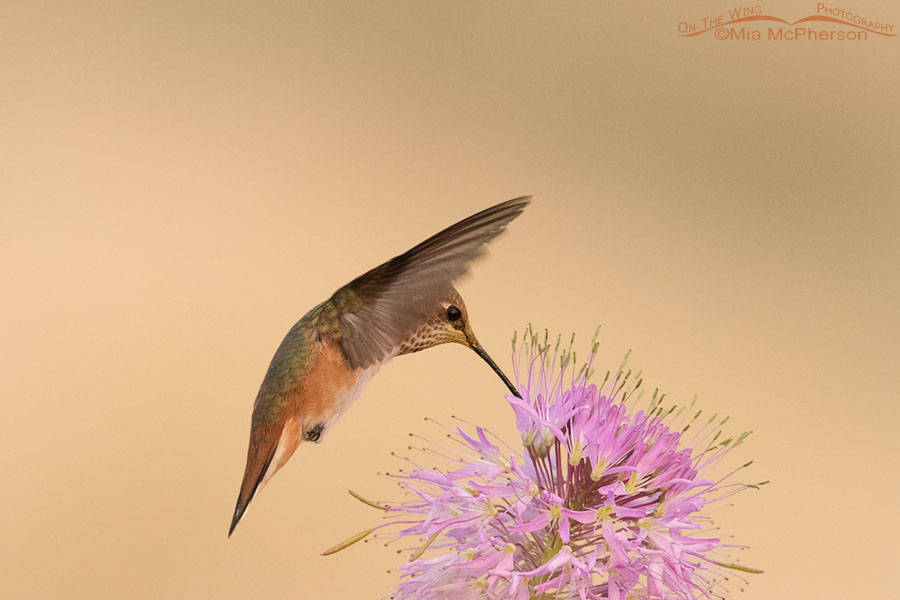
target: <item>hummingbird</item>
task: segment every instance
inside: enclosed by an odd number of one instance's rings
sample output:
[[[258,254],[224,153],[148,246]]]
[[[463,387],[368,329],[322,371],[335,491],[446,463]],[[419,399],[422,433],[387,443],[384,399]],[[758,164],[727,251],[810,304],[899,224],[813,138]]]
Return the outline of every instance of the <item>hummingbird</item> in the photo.
[[[522,213],[531,197],[519,197],[480,211],[443,230],[405,252],[372,269],[335,291],[331,297],[311,309],[289,330],[272,358],[254,403],[246,465],[228,535],[231,535],[256,493],[285,465],[302,442],[318,443],[355,400],[378,369],[395,356],[416,352],[444,343],[459,343],[473,350],[493,369],[514,396],[520,393],[482,347],[473,332],[465,304],[453,283],[468,272],[470,262],[484,253],[486,245],[506,228],[507,224]]]

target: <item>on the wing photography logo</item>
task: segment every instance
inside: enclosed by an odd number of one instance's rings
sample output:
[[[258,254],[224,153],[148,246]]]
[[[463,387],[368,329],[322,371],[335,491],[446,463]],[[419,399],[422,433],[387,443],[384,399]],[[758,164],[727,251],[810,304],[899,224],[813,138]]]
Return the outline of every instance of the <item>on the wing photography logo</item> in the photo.
[[[761,5],[744,6],[737,5],[723,13],[707,15],[691,21],[680,21],[677,25],[677,31],[684,37],[711,36],[720,41],[863,41],[896,36],[894,24],[885,22],[866,14],[862,14],[827,3],[820,2],[815,5],[815,13],[792,21],[768,14]]]

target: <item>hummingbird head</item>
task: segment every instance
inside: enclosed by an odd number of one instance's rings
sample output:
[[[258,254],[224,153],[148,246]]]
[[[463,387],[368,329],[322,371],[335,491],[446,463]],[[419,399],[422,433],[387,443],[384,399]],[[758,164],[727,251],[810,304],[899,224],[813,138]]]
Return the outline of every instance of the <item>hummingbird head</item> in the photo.
[[[464,301],[455,289],[451,288],[450,292],[445,299],[439,303],[439,309],[427,322],[424,327],[419,329],[401,352],[413,352],[439,344],[452,342],[463,345],[471,349],[483,359],[501,379],[513,395],[521,397],[516,388],[480,344],[472,329]]]
[[[454,288],[445,300],[441,301],[438,313],[432,322],[438,325],[440,333],[437,337],[442,340],[437,343],[450,342],[458,343],[471,348],[480,347],[477,339],[471,327],[466,306],[463,300]]]

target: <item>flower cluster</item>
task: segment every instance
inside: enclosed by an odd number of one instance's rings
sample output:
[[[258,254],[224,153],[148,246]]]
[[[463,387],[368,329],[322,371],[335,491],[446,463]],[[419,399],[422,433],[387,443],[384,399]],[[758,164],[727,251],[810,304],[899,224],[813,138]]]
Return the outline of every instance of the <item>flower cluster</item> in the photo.
[[[425,450],[454,462],[451,470],[424,469],[408,458],[415,468],[393,475],[410,496],[407,501],[388,505],[366,502],[385,511],[387,522],[350,540],[355,542],[376,529],[398,527],[391,540],[416,540],[417,551],[400,569],[402,577],[394,599],[554,598],[606,599],[723,597],[729,590],[729,573],[754,570],[731,563],[725,552],[735,548],[717,538],[703,509],[749,486],[704,478],[700,475],[746,437],[725,438],[719,428],[727,419],[704,419],[690,407],[665,407],[665,397],[656,391],[645,410],[628,409],[640,396],[641,377],[622,367],[606,376],[600,386],[589,383],[597,347],[596,336],[589,361],[577,372],[571,347],[552,346],[528,329],[520,345],[513,339],[515,378],[522,397],[508,396],[521,437],[521,447],[509,447],[481,427],[450,430],[447,444],[430,444]]]

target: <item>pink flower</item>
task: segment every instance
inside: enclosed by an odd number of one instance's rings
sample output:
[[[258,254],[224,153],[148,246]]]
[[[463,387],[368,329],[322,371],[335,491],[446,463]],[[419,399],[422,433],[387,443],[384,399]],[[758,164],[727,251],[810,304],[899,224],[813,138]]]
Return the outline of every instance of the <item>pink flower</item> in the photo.
[[[393,475],[412,498],[403,502],[377,506],[387,512],[385,527],[398,526],[394,540],[427,539],[400,569],[402,580],[393,599],[480,598],[531,599],[545,594],[556,599],[707,598],[726,596],[736,571],[757,572],[726,561],[723,553],[737,548],[709,535],[704,509],[749,486],[705,479],[699,475],[747,437],[723,438],[720,427],[727,419],[705,419],[691,407],[665,408],[663,395],[654,392],[646,409],[635,411],[628,408],[643,380],[623,369],[607,374],[600,386],[588,383],[597,349],[596,338],[588,364],[573,374],[574,352],[540,339],[528,329],[521,345],[513,341],[515,373],[522,399],[507,395],[521,438],[521,447],[511,448],[477,426],[471,434],[460,427],[448,434],[458,451],[434,444],[427,450],[454,461],[454,469],[442,471],[415,466],[411,471]],[[426,550],[438,553],[432,558],[422,558]]]

